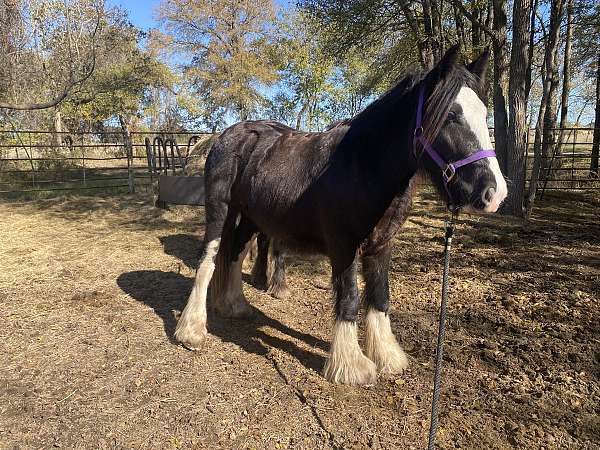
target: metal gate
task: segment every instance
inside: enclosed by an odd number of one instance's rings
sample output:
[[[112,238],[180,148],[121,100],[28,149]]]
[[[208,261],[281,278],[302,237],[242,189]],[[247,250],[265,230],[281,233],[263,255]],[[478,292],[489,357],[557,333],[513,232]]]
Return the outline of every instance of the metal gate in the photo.
[[[176,140],[169,138],[164,139],[157,135],[152,141],[147,137],[145,141],[149,171],[152,185],[157,182],[157,196],[155,202],[156,206],[166,208],[168,204],[187,205],[205,205],[204,176],[187,176],[185,171],[190,154],[190,150],[199,137],[194,135],[189,138],[187,155],[182,155]]]

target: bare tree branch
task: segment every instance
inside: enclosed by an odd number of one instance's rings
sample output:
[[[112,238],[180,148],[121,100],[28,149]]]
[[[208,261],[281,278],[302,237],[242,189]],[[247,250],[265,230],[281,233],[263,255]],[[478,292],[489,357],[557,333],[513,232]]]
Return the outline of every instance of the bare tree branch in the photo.
[[[96,38],[100,25],[100,20],[101,16],[99,7],[96,5],[97,18],[95,27],[92,35],[92,61],[85,74],[78,78],[75,78],[72,68],[69,75],[69,79],[60,93],[51,100],[45,102],[16,104],[7,102],[0,102],[0,109],[19,110],[19,111],[38,110],[51,108],[61,103],[71,92],[74,87],[80,85],[90,78],[95,70],[96,60]]]
[[[462,1],[463,0],[449,0],[451,4],[458,8],[463,14],[466,17],[471,21],[471,23],[482,29],[486,34],[488,34],[493,41],[497,41],[498,37],[495,31],[489,27],[486,23],[482,22],[475,17],[471,12],[467,10]]]

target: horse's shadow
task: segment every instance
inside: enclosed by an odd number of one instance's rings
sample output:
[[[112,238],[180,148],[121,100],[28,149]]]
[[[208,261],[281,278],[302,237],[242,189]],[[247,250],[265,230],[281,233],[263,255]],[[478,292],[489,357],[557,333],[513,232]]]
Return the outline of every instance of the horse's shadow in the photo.
[[[192,234],[180,234],[167,235],[159,237],[159,240],[163,247],[164,252],[181,260],[188,268],[195,269],[197,265],[199,256],[200,256],[202,247],[202,240]]]
[[[275,319],[268,316],[253,305],[254,317],[247,321],[224,319],[209,311],[207,327],[210,334],[217,336],[224,341],[234,343],[246,351],[264,356],[269,353],[270,348],[277,348],[293,356],[308,369],[320,371],[324,363],[324,358],[319,354],[303,349],[290,340],[280,338],[268,332],[265,328],[270,328],[290,337],[302,341],[311,347],[327,351],[328,346],[324,341],[312,335],[303,333],[295,330]],[[177,341],[173,338],[176,324],[175,311],[182,311],[193,284],[193,280],[175,272],[166,272],[155,270],[143,270],[123,273],[117,278],[117,283],[121,289],[131,297],[151,307],[158,316],[163,320],[164,330],[171,343],[178,345]]]

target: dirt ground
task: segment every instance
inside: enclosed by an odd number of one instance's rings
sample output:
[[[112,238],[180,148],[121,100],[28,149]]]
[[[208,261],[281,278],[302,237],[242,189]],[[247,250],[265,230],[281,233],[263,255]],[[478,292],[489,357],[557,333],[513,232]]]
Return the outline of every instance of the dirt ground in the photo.
[[[332,385],[320,377],[332,324],[328,263],[319,259],[289,258],[289,282],[294,295],[288,301],[279,301],[245,283],[244,291],[257,311],[256,321],[245,323],[209,317],[209,336],[202,352],[190,352],[173,342],[174,324],[191,288],[194,264],[203,231],[202,209],[156,210],[144,196],[76,198],[0,204],[0,448],[50,448],[397,449],[425,448],[428,428],[437,313],[440,291],[443,211],[433,197],[425,194],[416,203],[413,215],[396,239],[391,275],[393,329],[409,355],[411,366],[405,373],[367,388]],[[439,436],[440,448],[497,449],[600,449],[600,200],[573,194],[562,197],[547,196],[527,225],[498,216],[460,218],[453,259]]]

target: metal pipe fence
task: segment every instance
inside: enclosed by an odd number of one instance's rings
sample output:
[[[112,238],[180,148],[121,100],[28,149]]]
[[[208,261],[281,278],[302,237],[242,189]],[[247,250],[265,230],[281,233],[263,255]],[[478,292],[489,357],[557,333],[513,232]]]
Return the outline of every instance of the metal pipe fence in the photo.
[[[540,156],[540,170],[538,182],[538,191],[542,198],[546,191],[559,191],[563,190],[580,191],[593,191],[600,190],[600,181],[597,174],[591,170],[593,139],[595,128],[585,127],[551,128],[553,140],[540,142],[540,146],[546,145],[549,153]],[[534,152],[535,140],[535,129],[531,129],[528,134],[525,158],[525,189],[532,180],[535,156]],[[489,129],[493,143],[493,127]]]
[[[29,130],[0,130],[0,197],[16,198],[40,196],[46,197],[58,194],[96,191],[106,193],[134,193],[136,188],[151,190],[151,174],[149,170],[146,148],[146,139],[152,140],[159,136],[163,141],[170,140],[186,157],[194,142],[207,133],[197,132],[78,132],[60,132]]]
[[[36,195],[51,196],[54,191],[61,193],[93,192],[118,193],[129,193],[139,189],[150,190],[155,177],[149,167],[157,162],[147,158],[147,142],[168,144],[172,156],[174,146],[179,159],[187,157],[193,144],[209,133],[197,132],[132,132],[128,134],[120,131],[96,132],[62,132],[30,130],[0,130],[0,197],[32,196]],[[600,181],[596,173],[590,173],[594,128],[570,128],[554,129],[554,141],[548,143],[549,153],[542,158],[538,188],[541,195],[548,190],[600,190]],[[527,153],[525,157],[526,181],[531,181],[534,157],[533,151],[535,130],[531,130],[528,137]],[[180,165],[173,155],[172,171]]]

